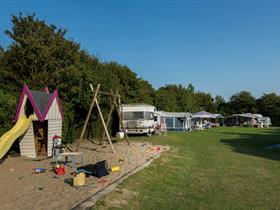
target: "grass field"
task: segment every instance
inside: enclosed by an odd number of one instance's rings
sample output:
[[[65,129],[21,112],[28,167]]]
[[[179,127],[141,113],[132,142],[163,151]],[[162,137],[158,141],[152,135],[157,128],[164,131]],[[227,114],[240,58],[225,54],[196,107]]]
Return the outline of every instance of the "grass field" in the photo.
[[[136,140],[148,140],[156,143],[169,145],[171,147],[170,151],[163,153],[161,157],[153,162],[152,165],[126,180],[114,191],[97,203],[96,209],[216,209],[280,209],[280,152],[265,150],[265,146],[273,144],[280,143],[280,128],[259,129],[251,128],[218,128],[206,131],[187,133],[170,133],[165,137],[154,137],[151,139],[146,139],[141,137]]]

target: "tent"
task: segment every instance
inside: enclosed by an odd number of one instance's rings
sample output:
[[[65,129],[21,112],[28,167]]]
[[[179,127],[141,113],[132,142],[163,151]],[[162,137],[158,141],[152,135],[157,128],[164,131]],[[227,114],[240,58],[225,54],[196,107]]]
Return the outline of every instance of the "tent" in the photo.
[[[209,112],[203,111],[199,112],[198,112],[192,115],[192,122],[194,127],[199,130],[203,130],[203,128],[218,127],[220,124],[221,122],[222,126],[224,124],[223,119],[225,118],[223,115],[219,114],[213,114]],[[219,119],[221,120],[220,123],[218,121]]]
[[[213,114],[205,111],[200,111],[202,112],[198,112],[193,115],[192,114],[192,118],[197,118],[204,119],[213,118]]]
[[[271,121],[269,117],[264,117],[260,114],[254,113],[256,114],[249,113],[246,113],[242,114],[234,114],[231,116],[227,118],[228,124],[228,125],[233,126],[253,126],[249,123],[254,119],[255,119],[258,126],[261,127],[268,127],[271,125]]]
[[[161,123],[165,123],[166,125],[166,129],[169,131],[190,131],[191,129],[191,113],[185,112],[172,112],[158,111],[157,114],[159,118],[159,122]]]
[[[260,127],[263,127],[268,128],[271,124],[271,119],[268,117],[258,117],[257,120],[260,124]]]
[[[221,114],[212,114],[212,118],[215,119],[224,119],[225,117]]]

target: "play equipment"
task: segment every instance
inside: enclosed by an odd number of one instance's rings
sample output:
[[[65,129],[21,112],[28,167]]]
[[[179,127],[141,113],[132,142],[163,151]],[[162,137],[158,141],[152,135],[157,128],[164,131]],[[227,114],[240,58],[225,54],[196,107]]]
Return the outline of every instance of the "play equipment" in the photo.
[[[118,110],[118,105],[116,101],[118,97],[119,101],[120,101],[120,97],[117,90],[116,95],[115,93],[114,95],[112,90],[111,93],[100,91],[100,84],[98,84],[95,90],[94,90],[92,85],[90,83],[90,88],[93,94],[92,102],[91,103],[82,131],[80,136],[80,140],[82,140],[84,136],[86,130],[94,105],[96,106],[102,123],[104,129],[104,133],[103,136],[107,135],[106,136],[109,142],[113,153],[115,153],[114,149],[110,135],[108,131],[108,126],[110,122],[111,116],[113,112],[114,109],[117,108],[119,118],[121,119],[121,114]],[[105,122],[101,109],[99,105],[98,99],[100,95],[104,95],[111,96],[112,101],[113,100],[107,119],[107,121]],[[129,146],[129,144],[128,138],[125,132],[126,138],[126,140]],[[79,144],[78,142],[76,149],[77,152],[79,148]]]
[[[58,161],[60,157],[65,157],[66,166],[68,163],[68,159],[70,156],[72,163],[72,170],[73,172],[77,172],[76,161],[76,157],[80,157],[80,163],[82,166],[84,161],[83,152],[63,152],[65,153],[61,153],[57,154],[54,156],[56,164],[58,164]]]
[[[15,141],[20,137],[19,143],[20,149],[20,154],[31,158],[46,157],[52,156],[53,150],[53,137],[56,135],[61,136],[62,132],[62,126],[63,114],[62,109],[58,95],[58,91],[56,89],[53,93],[49,93],[48,88],[45,88],[45,91],[30,90],[25,83],[21,94],[20,99],[15,118],[16,123],[14,127],[3,135],[0,139],[0,159],[4,157]]]
[[[109,174],[109,172],[108,165],[106,160],[102,160],[104,161],[100,161],[94,164],[89,164],[82,166],[78,168],[78,172],[83,172],[87,174],[88,175],[95,176],[99,178],[100,178]]]
[[[127,145],[129,145],[129,141],[127,133],[125,128],[124,128],[125,126],[123,122],[123,117],[120,110],[121,102],[121,97],[119,93],[119,92],[118,88],[114,94],[112,88],[110,93],[106,92],[104,92],[100,91],[100,93],[111,97],[111,105],[110,110],[107,117],[106,125],[107,129],[110,123],[113,111],[116,110],[118,114],[119,119],[120,129],[123,130],[123,137],[127,138],[126,139]],[[103,139],[105,136],[105,130],[103,133]],[[117,137],[118,137],[118,132],[117,135],[116,133]]]
[[[58,164],[57,164],[54,169],[55,174],[59,176],[61,176],[65,174],[65,168],[62,166]]]
[[[34,168],[33,170],[33,174],[39,174],[43,173],[48,172],[48,170],[44,168]]]
[[[124,132],[117,132],[116,137],[119,139],[123,139],[124,137]]]
[[[28,128],[32,122],[32,121],[34,117],[32,114],[29,118],[25,118],[27,117],[25,116],[20,117],[20,118],[14,126],[14,127],[4,134],[0,139],[0,159],[4,158],[3,157],[8,151],[17,138],[24,134],[24,133]]]
[[[65,147],[66,146],[62,145],[61,140],[60,141],[61,137],[56,135],[53,137],[53,157],[55,157],[62,153],[64,153]]]
[[[85,180],[86,174],[83,172],[79,172],[81,173],[76,173],[73,178],[73,187],[81,186],[85,185]]]
[[[119,172],[121,170],[120,166],[113,166],[110,168],[111,172]]]

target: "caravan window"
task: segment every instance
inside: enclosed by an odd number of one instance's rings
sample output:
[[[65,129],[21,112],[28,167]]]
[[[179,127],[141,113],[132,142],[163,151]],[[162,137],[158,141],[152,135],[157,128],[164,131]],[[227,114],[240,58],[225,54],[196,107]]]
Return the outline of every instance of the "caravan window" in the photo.
[[[123,112],[124,121],[125,120],[131,120],[144,119],[144,112]]]
[[[145,112],[145,120],[154,120],[154,113],[152,112]]]

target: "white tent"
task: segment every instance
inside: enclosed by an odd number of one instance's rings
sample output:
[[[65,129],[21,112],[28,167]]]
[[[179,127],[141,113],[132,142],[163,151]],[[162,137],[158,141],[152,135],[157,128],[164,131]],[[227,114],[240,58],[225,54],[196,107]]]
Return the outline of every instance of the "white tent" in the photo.
[[[264,117],[260,114],[254,113],[256,114],[249,113],[245,113],[243,114],[235,114],[231,115],[234,117],[238,116],[236,117],[250,118],[259,118]]]
[[[234,126],[243,126],[244,124],[245,123],[249,121],[249,123],[251,119],[256,119],[259,127],[269,127],[271,125],[271,121],[269,117],[264,117],[260,114],[254,113],[255,114],[249,113],[246,113],[242,114],[233,114],[232,116],[228,117],[228,121],[229,125]]]
[[[271,124],[271,119],[268,117],[258,117],[257,120],[260,124],[260,127],[264,127],[268,128]]]
[[[192,115],[192,119],[193,127],[197,130],[203,130],[203,128],[205,128],[216,127],[220,125],[217,121],[217,118],[218,119],[222,119],[222,122],[220,123],[224,124],[223,121],[224,116],[220,114],[213,114],[205,111],[201,111],[201,112],[196,113]],[[213,119],[216,119],[215,121],[216,121],[214,124]]]
[[[211,118],[209,119],[225,118],[223,115],[219,114],[214,114],[204,111],[200,111],[202,112],[198,112],[192,115],[192,118],[198,118],[207,119]]]
[[[200,111],[202,112],[198,112],[193,115],[192,114],[192,118],[201,118],[202,119],[213,118],[213,114],[205,111]]]
[[[218,119],[219,118],[226,118],[221,114],[212,114],[212,118]]]
[[[166,129],[170,131],[187,131],[191,130],[191,113],[185,112],[172,112],[158,111],[157,114],[158,114],[160,123],[165,123],[166,125]]]

